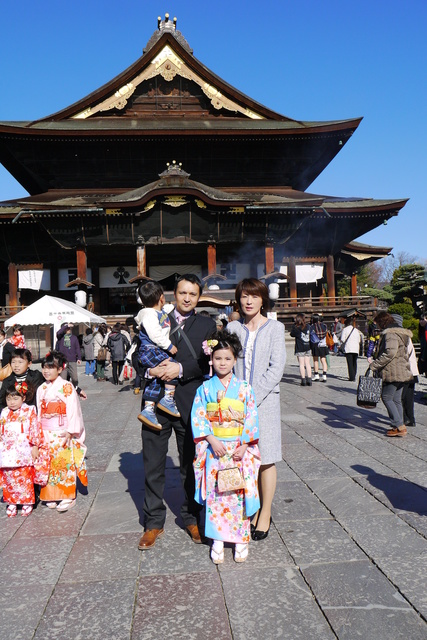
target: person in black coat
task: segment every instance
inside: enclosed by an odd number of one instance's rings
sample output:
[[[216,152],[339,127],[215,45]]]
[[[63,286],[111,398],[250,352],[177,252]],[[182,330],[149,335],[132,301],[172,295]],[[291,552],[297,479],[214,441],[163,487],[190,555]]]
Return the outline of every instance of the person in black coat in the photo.
[[[174,292],[177,307],[170,313],[171,325],[170,340],[178,349],[174,362],[167,360],[146,372],[150,375],[157,377],[167,382],[177,378],[178,382],[175,394],[175,401],[181,417],[175,418],[158,413],[157,417],[163,428],[159,432],[142,425],[143,456],[145,475],[145,495],[143,508],[145,517],[145,532],[139,541],[139,549],[144,550],[153,547],[157,538],[163,534],[166,515],[166,507],[163,500],[165,481],[165,472],[169,437],[175,432],[180,462],[180,473],[184,488],[185,499],[181,509],[181,515],[186,530],[195,543],[200,543],[201,539],[197,524],[200,507],[194,500],[195,484],[194,480],[193,461],[195,452],[190,419],[190,414],[196,391],[209,371],[209,362],[201,344],[210,337],[216,328],[215,323],[212,318],[194,312],[202,290],[200,280],[194,274],[187,274],[177,279]]]
[[[15,347],[6,337],[6,333],[2,330],[0,330],[0,346],[2,347],[1,352],[1,366],[4,367],[10,363],[11,356],[15,349]]]
[[[29,368],[32,362],[32,357],[31,352],[27,349],[15,349],[11,355],[11,360],[12,374],[7,377],[3,382],[0,392],[0,411],[6,407],[6,391],[10,386],[16,382],[21,382],[25,381],[31,384],[35,392],[39,386],[45,381],[41,371],[35,370]],[[26,400],[27,404],[32,405],[36,405],[36,392],[33,397],[32,401]]]

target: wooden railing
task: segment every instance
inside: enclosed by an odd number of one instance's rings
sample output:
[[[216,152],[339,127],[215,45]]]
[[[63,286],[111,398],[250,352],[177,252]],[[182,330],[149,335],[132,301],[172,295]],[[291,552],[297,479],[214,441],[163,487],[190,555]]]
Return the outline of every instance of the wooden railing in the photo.
[[[279,298],[275,304],[275,310],[280,311],[278,310],[294,309],[298,308],[314,310],[327,309],[331,311],[334,309],[355,308],[363,310],[365,308],[373,309],[386,308],[385,304],[377,299],[370,296],[336,296],[333,298],[322,296],[319,297]]]

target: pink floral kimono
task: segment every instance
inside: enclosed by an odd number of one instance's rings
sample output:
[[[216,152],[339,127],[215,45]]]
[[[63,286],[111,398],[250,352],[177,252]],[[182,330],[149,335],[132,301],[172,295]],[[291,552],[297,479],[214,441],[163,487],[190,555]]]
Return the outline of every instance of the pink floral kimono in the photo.
[[[87,487],[87,477],[85,460],[86,448],[84,444],[85,432],[79,398],[72,384],[59,377],[53,382],[45,382],[37,389],[37,399],[38,413],[44,436],[48,444],[51,457],[50,473],[46,486],[41,489],[40,499],[47,502],[68,499],[73,500],[76,496],[76,476]],[[72,435],[71,446],[67,446],[66,439],[67,433]]]
[[[15,411],[5,408],[1,411],[0,422],[0,485],[3,489],[3,496],[4,502],[14,505],[34,505],[35,499],[34,484],[46,484],[49,472],[49,459],[48,448],[41,427],[38,422],[36,408],[23,403],[21,407]],[[37,446],[39,450],[38,461],[34,463],[31,453],[32,446]]]

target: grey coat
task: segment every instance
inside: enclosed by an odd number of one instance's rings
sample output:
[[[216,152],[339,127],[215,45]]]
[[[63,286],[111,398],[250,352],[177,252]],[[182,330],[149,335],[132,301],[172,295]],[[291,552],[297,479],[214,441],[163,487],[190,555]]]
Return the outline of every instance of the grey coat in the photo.
[[[370,365],[370,370],[379,372],[384,383],[390,383],[409,382],[413,378],[409,362],[408,347],[412,334],[410,330],[399,327],[389,327],[382,332],[379,348],[378,356]]]
[[[86,361],[91,361],[95,359],[94,350],[94,333],[87,335],[84,336],[82,341],[84,352],[84,356]]]
[[[253,388],[258,409],[260,438],[259,443],[262,465],[270,464],[282,460],[281,441],[280,392],[279,383],[282,377],[286,361],[286,355],[284,325],[277,321],[269,319],[266,323],[259,328],[254,344],[250,377],[248,381]],[[243,349],[243,357],[238,359],[235,368],[236,376],[241,379],[245,379],[245,349],[249,334],[248,330],[240,321],[233,321],[227,325],[227,330],[239,336]]]

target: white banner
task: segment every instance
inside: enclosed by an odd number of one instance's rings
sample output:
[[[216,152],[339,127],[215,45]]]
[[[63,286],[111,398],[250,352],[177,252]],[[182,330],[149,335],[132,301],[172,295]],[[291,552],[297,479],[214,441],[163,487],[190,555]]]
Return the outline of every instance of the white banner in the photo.
[[[116,267],[100,267],[99,272],[99,287],[102,288],[131,287],[136,287],[136,283],[129,283],[128,280],[137,276],[137,270],[136,266],[118,266]]]
[[[24,270],[18,269],[18,289],[30,289],[38,291],[41,289],[44,290],[50,290],[50,269],[40,270]]]
[[[323,278],[323,271],[324,269],[323,264],[318,264],[314,265],[296,265],[296,283],[301,284],[315,283],[319,280]],[[286,274],[288,273],[288,266],[283,264],[280,268],[280,272]],[[282,280],[278,280],[279,283],[283,283],[288,282],[287,278]]]

